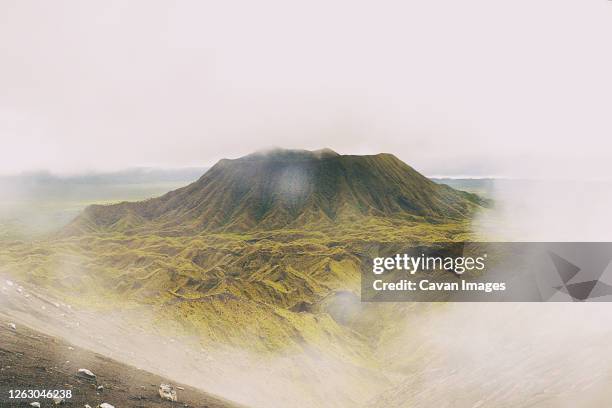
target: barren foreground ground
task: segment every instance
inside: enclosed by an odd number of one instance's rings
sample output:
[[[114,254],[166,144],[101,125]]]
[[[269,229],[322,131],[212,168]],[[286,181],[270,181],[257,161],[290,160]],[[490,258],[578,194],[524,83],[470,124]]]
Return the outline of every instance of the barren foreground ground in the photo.
[[[163,401],[158,394],[158,388],[161,383],[169,383],[163,378],[69,344],[63,341],[29,329],[21,325],[17,325],[15,330],[9,327],[9,321],[0,316],[0,389],[2,393],[0,397],[0,407],[28,407],[30,402],[37,401],[44,407],[54,406],[53,401],[39,399],[10,401],[8,390],[13,389],[41,389],[72,390],[72,398],[66,400],[64,406],[84,407],[88,403],[92,408],[106,401],[117,408],[132,407],[189,407],[230,408],[236,406],[184,385],[177,390],[179,402]],[[94,383],[76,376],[78,368],[87,368],[97,375],[97,384],[103,386],[103,391],[97,391]]]

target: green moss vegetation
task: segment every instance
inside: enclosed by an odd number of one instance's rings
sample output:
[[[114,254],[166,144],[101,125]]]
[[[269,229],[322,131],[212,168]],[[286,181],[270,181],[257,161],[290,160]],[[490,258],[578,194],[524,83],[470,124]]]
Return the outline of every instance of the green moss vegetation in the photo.
[[[327,351],[346,361],[371,364],[374,351],[398,310],[405,314],[410,306],[364,305],[359,302],[360,273],[378,253],[400,252],[416,244],[428,244],[471,239],[470,218],[483,204],[477,196],[433,183],[391,155],[363,156],[342,156],[328,152],[277,152],[269,156],[255,155],[236,160],[222,160],[195,183],[153,199],[138,202],[91,206],[61,231],[44,238],[31,241],[4,240],[0,253],[0,271],[18,276],[22,281],[44,287],[61,297],[87,308],[147,307],[155,312],[158,329],[198,338],[203,345],[224,344],[265,353],[296,351],[306,347]]]

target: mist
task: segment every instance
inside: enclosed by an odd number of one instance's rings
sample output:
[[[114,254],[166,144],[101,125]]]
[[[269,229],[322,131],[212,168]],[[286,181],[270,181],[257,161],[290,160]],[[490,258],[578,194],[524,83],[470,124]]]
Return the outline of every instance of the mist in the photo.
[[[576,241],[589,242],[594,241],[609,242],[612,238],[612,232],[606,227],[612,224],[612,185],[611,181],[595,180],[580,180],[540,179],[538,180],[494,180],[492,190],[493,208],[488,211],[482,211],[474,221],[473,230],[479,235],[493,241],[552,242],[564,241],[571,242]]]
[[[610,397],[612,350],[608,340],[611,334],[612,313],[607,303],[453,303],[430,307],[425,306],[405,322],[404,332],[385,346],[396,349],[399,358],[392,360],[402,369],[402,358],[416,353],[421,357],[409,369],[416,373],[392,389],[393,399],[378,401],[376,407],[400,407],[402,400],[418,406],[487,406],[510,407],[528,405],[543,407],[598,407],[606,404]],[[508,242],[611,241],[612,234],[606,227],[612,224],[612,185],[605,181],[553,180],[495,180],[493,191],[494,208],[482,212],[473,225],[475,234],[493,241]]]
[[[601,407],[610,398],[609,383],[612,377],[609,367],[612,360],[612,349],[608,341],[612,316],[606,304],[546,303],[454,303],[421,310],[405,322],[404,332],[385,346],[393,350],[395,358],[389,360],[389,366],[410,373],[399,385],[391,388],[386,396],[372,400],[372,407],[403,407],[406,402],[415,406],[467,407],[495,406],[500,407],[532,406],[543,407]]]
[[[610,124],[612,56],[607,52],[612,34],[610,2],[542,1],[491,2],[483,0],[427,2],[381,2],[313,1],[309,4],[271,0],[253,4],[244,0],[220,3],[147,1],[88,3],[65,0],[48,4],[27,0],[2,2],[0,10],[0,84],[0,142],[4,152],[0,174],[39,169],[60,172],[119,169],[132,166],[210,166],[221,158],[235,158],[269,146],[315,149],[329,147],[343,154],[392,153],[425,174],[506,176],[509,167],[527,177],[551,163],[555,169],[570,177],[577,169],[591,176],[610,175]]]

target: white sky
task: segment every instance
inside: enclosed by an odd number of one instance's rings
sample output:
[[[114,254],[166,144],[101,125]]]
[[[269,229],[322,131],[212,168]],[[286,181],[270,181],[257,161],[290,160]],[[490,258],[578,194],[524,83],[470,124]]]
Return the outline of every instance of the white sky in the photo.
[[[330,147],[342,153],[392,152],[426,174],[512,175],[516,176],[558,174],[612,176],[612,0],[537,0],[339,1],[335,0],[287,1],[49,1],[0,0],[0,173],[45,169],[60,172],[115,169],[140,165],[179,166],[212,164],[221,157],[235,157],[272,146],[310,148]]]

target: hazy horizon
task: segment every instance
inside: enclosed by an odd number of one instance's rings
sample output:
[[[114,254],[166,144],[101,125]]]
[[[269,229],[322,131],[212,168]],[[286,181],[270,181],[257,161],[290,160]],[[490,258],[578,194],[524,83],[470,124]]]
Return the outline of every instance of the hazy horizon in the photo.
[[[150,166],[131,166],[114,169],[105,169],[101,170],[91,169],[87,169],[71,171],[56,171],[48,169],[32,169],[10,172],[0,173],[0,178],[10,178],[34,176],[47,176],[62,179],[68,179],[88,177],[100,177],[116,175],[131,172],[166,172],[171,173],[176,172],[201,171],[201,175],[212,167],[216,162],[214,162],[210,165],[162,166],[148,165]],[[489,174],[476,175],[468,174],[443,174],[435,173],[431,174],[421,173],[430,179],[483,180],[489,179],[494,180],[520,180],[531,181],[544,180],[546,179],[535,177],[531,178],[527,176],[520,177]],[[612,178],[601,178],[600,175],[582,175],[579,181],[612,181]],[[572,181],[576,179],[565,178],[560,180]]]

